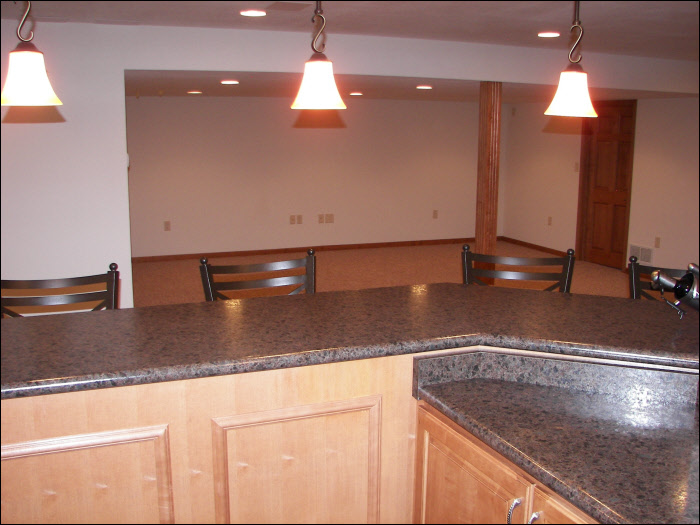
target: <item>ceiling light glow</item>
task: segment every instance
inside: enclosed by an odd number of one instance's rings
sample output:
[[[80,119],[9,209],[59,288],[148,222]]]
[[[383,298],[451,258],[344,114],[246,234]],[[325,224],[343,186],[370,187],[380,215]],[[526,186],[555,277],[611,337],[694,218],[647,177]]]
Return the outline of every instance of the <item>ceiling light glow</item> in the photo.
[[[417,84],[416,89],[423,90],[432,90],[433,88],[432,86],[428,85],[418,85]]]
[[[597,114],[592,104],[588,90],[587,75],[579,63],[582,57],[579,51],[578,57],[574,60],[574,53],[583,36],[583,28],[579,16],[580,1],[574,0],[574,14],[571,32],[578,30],[578,36],[569,53],[569,65],[560,75],[560,81],[556,92],[551,104],[543,114],[547,115],[595,118]]]
[[[560,36],[560,32],[539,32],[537,36],[541,38],[556,38]]]
[[[239,83],[239,81],[235,80],[222,80],[220,83],[223,85],[238,85]]]
[[[358,91],[354,91],[356,92],[350,92],[349,95],[352,96],[363,96],[363,93]]]
[[[194,95],[201,95],[202,93],[202,91],[195,90],[194,90],[187,91],[187,94]]]
[[[250,9],[246,10],[240,11],[240,15],[242,16],[249,17],[262,17],[266,16],[266,12],[262,10]]]
[[[323,52],[325,48],[325,37],[324,30],[326,23],[322,8],[321,1],[317,1],[312,21],[318,28],[311,45],[313,54],[305,64],[304,72],[300,88],[291,108],[297,110],[306,110],[347,109],[339,93],[333,74],[333,64]],[[321,48],[316,46],[321,38]]]
[[[43,55],[31,41],[35,35],[32,30],[26,38],[20,34],[31,9],[31,2],[27,2],[26,10],[16,32],[20,42],[14,50],[9,53],[9,62],[7,75],[0,98],[2,106],[57,106],[63,104],[54,92],[47,74]]]

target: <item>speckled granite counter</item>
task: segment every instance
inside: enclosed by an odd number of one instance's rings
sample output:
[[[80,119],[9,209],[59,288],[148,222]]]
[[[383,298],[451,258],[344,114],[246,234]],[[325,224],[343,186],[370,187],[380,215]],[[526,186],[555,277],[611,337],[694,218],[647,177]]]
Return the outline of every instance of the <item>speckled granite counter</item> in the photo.
[[[417,358],[414,362],[414,396],[427,402],[547,486],[602,523],[698,523],[698,436],[697,375],[692,374],[481,352],[474,352],[434,358]]]
[[[17,405],[23,397],[191,379],[370,358],[479,346],[524,350],[551,357],[611,359],[639,366],[671,367],[681,373],[698,371],[698,311],[689,311],[682,321],[669,306],[658,302],[487,287],[467,287],[457,284],[424,285],[209,303],[200,303],[2,320],[2,400]],[[616,425],[610,411],[618,416],[630,406],[592,394],[580,397],[560,395],[556,385],[510,384],[504,387],[502,379],[481,379],[477,382],[451,381],[432,387],[423,384],[423,394],[461,423],[470,417],[486,422],[483,436],[496,433],[508,449],[523,444],[523,459],[534,466],[558,459],[546,472],[559,493],[569,499],[584,498],[581,508],[606,521],[637,520],[627,508],[647,504],[661,510],[653,516],[659,522],[698,518],[672,510],[684,486],[697,495],[697,415],[683,408],[644,413],[663,422],[659,428]],[[629,502],[630,493],[616,493],[619,473],[611,472],[609,482],[590,489],[590,500],[610,489],[605,505],[611,512],[596,515],[587,504],[588,480],[576,478],[557,486],[559,472],[575,467],[584,451],[586,461],[593,460],[592,450],[608,447],[622,435],[626,440],[620,458],[634,466],[642,457],[647,469],[623,468],[623,484],[638,485],[641,474],[668,473],[655,481],[660,493],[640,494],[646,500]],[[493,416],[495,421],[482,420],[482,415],[462,411],[464,396],[479,396],[482,402],[468,404]],[[686,451],[696,467],[694,480],[680,465]],[[552,433],[538,432],[543,413],[528,409],[548,407],[544,424]],[[547,456],[536,456],[541,447],[530,450],[522,443],[551,447]],[[520,433],[504,435],[499,424],[521,428]],[[570,443],[577,454],[565,456],[564,443]],[[681,382],[678,389],[693,393],[692,386]],[[518,419],[502,416],[523,410]]]
[[[486,287],[468,287],[458,284],[423,285],[208,303],[199,303],[2,320],[2,399],[230,374],[479,345],[606,358],[698,369],[698,312],[690,311],[681,321],[671,308],[659,302]]]

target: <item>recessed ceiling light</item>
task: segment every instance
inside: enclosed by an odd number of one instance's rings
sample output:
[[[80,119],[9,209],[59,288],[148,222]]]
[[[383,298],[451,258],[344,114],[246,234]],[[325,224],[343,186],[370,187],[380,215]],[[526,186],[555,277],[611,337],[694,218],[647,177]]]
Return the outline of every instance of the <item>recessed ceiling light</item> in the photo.
[[[416,86],[416,89],[423,90],[429,90],[433,89],[433,87],[429,85],[420,85]]]
[[[222,80],[220,83],[223,85],[235,85],[239,84],[239,81],[231,79],[232,80]]]
[[[538,32],[538,37],[545,38],[556,38],[560,36],[560,33],[556,32],[540,32],[539,34]]]
[[[192,90],[188,91],[187,90],[187,94],[194,95],[201,95],[202,93],[202,91]]]
[[[250,9],[246,10],[240,11],[240,15],[247,17],[262,17],[266,16],[266,12],[262,10]]]
[[[349,93],[350,96],[362,96],[363,94],[362,92],[357,91]]]

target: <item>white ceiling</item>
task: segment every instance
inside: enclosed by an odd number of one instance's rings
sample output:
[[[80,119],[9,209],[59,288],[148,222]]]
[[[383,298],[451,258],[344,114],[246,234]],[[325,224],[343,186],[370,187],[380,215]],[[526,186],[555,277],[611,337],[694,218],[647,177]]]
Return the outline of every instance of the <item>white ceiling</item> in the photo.
[[[326,33],[366,35],[483,43],[559,49],[565,56],[570,44],[569,31],[573,15],[574,1],[324,1],[322,6],[327,22]],[[33,1],[30,16],[36,21],[253,29],[313,33],[311,20],[317,2],[301,1],[67,1]],[[582,51],[697,61],[699,48],[698,30],[700,1],[582,1],[580,7],[580,20],[586,31]],[[192,87],[195,80],[203,87],[210,86],[208,95],[279,96],[294,97],[298,84],[299,74],[233,72],[241,83],[235,90],[218,91],[221,72],[134,72],[127,72],[127,94],[145,96],[178,95]],[[339,88],[344,94],[344,88],[383,93],[376,98],[414,98],[418,96],[412,79],[347,75],[336,75]],[[442,100],[464,100],[478,98],[478,82],[444,80],[434,82]],[[512,102],[548,98],[553,95],[551,86],[514,85],[504,85],[503,101]],[[2,18],[19,20],[24,10],[24,2],[2,1]],[[644,97],[644,93],[638,94],[601,91],[592,93],[593,98]],[[267,17],[248,18],[238,15],[245,7],[267,10]],[[562,36],[557,39],[543,39],[536,36],[542,30],[559,31]]]

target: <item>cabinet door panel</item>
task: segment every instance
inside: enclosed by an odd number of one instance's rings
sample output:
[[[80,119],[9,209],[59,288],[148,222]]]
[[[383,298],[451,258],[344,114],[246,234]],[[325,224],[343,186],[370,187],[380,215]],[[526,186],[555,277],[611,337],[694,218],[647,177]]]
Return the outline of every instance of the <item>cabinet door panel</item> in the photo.
[[[442,424],[430,414],[420,409],[418,418],[419,440],[419,458],[417,469],[419,491],[416,506],[416,520],[422,523],[504,523],[515,500],[520,500],[520,504],[514,507],[511,518],[511,523],[524,523],[532,486],[528,480],[513,471],[475,443]]]
[[[213,419],[217,521],[229,523],[302,523],[310,521],[321,523],[370,523],[379,521],[379,458],[381,395],[362,398]]]
[[[536,524],[568,524],[591,523],[598,523],[574,506],[567,502],[557,495],[546,492],[543,488],[535,487],[533,499],[533,514],[537,513],[537,517],[532,522]]]
[[[65,436],[49,439],[22,442],[2,447],[2,523],[21,522],[46,523],[173,523],[172,489],[167,426],[156,427],[124,429],[117,431]]]

